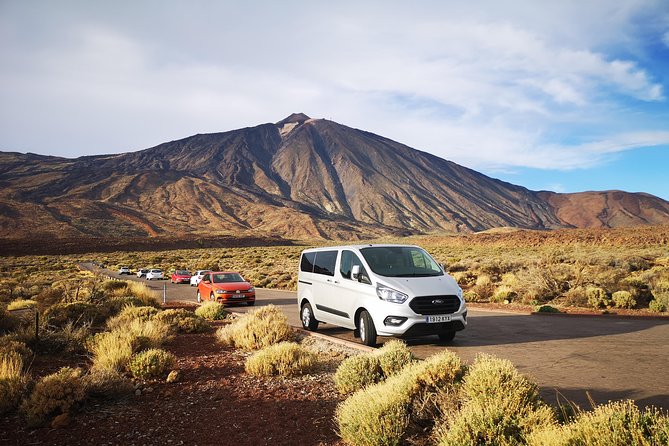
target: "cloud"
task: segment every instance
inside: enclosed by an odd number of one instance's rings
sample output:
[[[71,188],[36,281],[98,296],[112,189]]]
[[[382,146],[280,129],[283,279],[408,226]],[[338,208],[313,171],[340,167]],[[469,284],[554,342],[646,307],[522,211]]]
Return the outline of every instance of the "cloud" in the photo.
[[[0,149],[74,155],[134,150],[196,133],[223,131],[278,120],[295,111],[368,130],[475,168],[506,169],[521,167],[572,169],[596,165],[618,151],[669,143],[660,125],[647,124],[645,105],[664,107],[665,93],[657,68],[618,49],[632,45],[625,38],[643,46],[646,36],[635,23],[640,15],[662,21],[662,4],[653,0],[607,1],[582,2],[488,1],[474,7],[456,2],[427,2],[418,7],[397,2],[338,3],[334,5],[267,2],[262,8],[231,4],[198,4],[187,7],[171,2],[157,10],[144,10],[122,2],[118,9],[100,4],[65,6],[18,12],[20,5],[5,6],[0,53],[5,61],[0,70]]]

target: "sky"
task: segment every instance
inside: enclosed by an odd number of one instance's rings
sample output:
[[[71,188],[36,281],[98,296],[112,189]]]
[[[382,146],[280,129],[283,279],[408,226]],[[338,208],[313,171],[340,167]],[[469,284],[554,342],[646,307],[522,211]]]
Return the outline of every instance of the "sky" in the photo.
[[[317,1],[210,1],[138,0],[94,1],[0,0],[0,150],[70,157],[136,151],[199,133],[214,133],[279,121],[295,111],[369,131],[529,189],[565,192],[613,189],[649,193],[669,199],[669,0],[565,0]]]

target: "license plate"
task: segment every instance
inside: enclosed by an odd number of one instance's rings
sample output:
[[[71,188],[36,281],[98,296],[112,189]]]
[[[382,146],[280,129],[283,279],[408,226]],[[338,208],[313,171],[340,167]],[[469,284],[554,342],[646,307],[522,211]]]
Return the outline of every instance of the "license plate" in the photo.
[[[244,298],[244,295],[242,294],[235,294],[231,297],[236,299],[239,298]]]
[[[426,318],[426,322],[429,323],[437,323],[450,322],[451,320],[451,315],[437,315],[435,316],[427,316]]]

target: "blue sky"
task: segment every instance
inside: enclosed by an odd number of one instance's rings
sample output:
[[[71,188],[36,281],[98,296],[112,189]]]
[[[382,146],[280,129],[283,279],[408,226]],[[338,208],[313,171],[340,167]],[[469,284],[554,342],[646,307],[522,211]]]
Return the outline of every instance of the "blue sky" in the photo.
[[[565,192],[612,189],[651,193],[669,199],[669,0],[457,1],[338,1],[121,1],[113,2],[0,0],[0,150],[37,153],[71,157],[138,150],[194,134],[224,131],[279,120],[295,111],[367,130],[530,189]]]

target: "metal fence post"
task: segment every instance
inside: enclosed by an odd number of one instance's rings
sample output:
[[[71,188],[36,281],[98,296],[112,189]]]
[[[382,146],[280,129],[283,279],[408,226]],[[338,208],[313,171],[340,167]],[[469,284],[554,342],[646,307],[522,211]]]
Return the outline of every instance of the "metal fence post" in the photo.
[[[166,302],[166,283],[164,283],[163,286],[163,304],[167,303]]]

